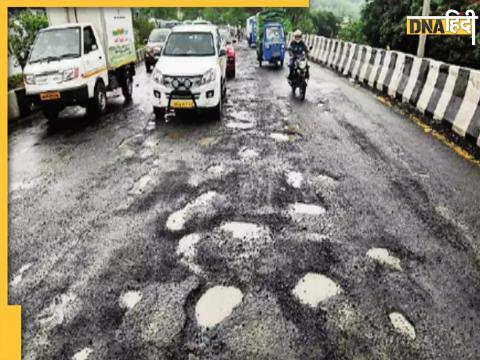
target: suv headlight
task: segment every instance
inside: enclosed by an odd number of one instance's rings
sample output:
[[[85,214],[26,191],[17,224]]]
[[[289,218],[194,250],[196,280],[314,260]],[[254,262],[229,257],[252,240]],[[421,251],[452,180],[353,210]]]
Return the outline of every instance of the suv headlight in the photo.
[[[206,84],[211,82],[215,80],[216,78],[216,73],[214,68],[211,68],[203,74],[201,82],[201,84]]]
[[[161,71],[156,68],[154,68],[154,70],[152,74],[152,78],[155,82],[160,84],[162,81],[162,75]]]
[[[35,79],[35,75],[33,74],[24,74],[24,83],[28,85],[34,85],[36,83]]]
[[[73,67],[75,68],[68,69],[63,71],[63,81],[69,81],[78,78],[79,74],[79,68],[77,67]]]

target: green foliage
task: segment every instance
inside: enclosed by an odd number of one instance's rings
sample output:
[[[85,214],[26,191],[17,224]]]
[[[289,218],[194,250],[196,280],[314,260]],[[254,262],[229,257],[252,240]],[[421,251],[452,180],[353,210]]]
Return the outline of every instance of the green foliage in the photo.
[[[150,17],[140,13],[133,17],[133,24],[135,36],[135,43],[137,48],[140,48],[144,46],[144,42],[149,36],[151,31],[155,28],[155,24],[150,22],[149,19]]]
[[[23,86],[23,74],[14,74],[8,78],[8,90],[10,90],[18,88]]]
[[[331,12],[336,16],[342,19],[346,17],[352,19],[358,19],[360,16],[360,12],[362,7],[364,3],[364,0],[312,0],[310,4],[311,9],[316,9]]]
[[[362,21],[359,25],[367,43],[372,46],[397,50],[409,53],[416,54],[418,43],[418,36],[406,36],[406,16],[411,15],[421,15],[423,0],[368,0],[362,12]],[[428,36],[426,44],[426,56],[449,63],[475,68],[480,68],[480,50],[478,45],[475,47],[471,45],[471,38],[466,36]],[[461,11],[473,9],[476,13],[480,12],[480,4],[473,0],[433,0],[431,6],[431,15],[444,15],[448,9],[455,9]],[[342,28],[341,37],[345,36]]]
[[[359,44],[366,44],[367,41],[363,32],[363,24],[362,20],[353,20],[355,21],[350,21],[342,24],[338,33],[337,37],[342,40],[351,42]]]
[[[315,34],[327,37],[335,37],[338,31],[338,19],[333,13],[328,11],[316,10],[310,14]]]
[[[29,52],[32,45],[39,30],[48,26],[48,19],[44,13],[36,13],[30,10],[22,10],[9,18],[9,47],[22,69],[25,67]]]

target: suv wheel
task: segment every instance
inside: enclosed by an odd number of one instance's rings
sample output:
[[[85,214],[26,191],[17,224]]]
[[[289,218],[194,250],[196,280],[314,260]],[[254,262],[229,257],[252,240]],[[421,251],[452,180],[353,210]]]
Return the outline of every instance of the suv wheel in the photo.
[[[44,115],[47,119],[50,124],[56,123],[58,121],[58,117],[60,110],[59,108],[55,107],[44,107],[42,110],[42,111]]]

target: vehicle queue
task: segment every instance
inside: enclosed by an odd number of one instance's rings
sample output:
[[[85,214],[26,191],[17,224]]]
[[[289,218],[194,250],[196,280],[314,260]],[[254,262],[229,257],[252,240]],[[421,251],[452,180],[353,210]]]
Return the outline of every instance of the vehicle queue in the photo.
[[[33,45],[25,69],[26,94],[29,99],[40,106],[49,122],[57,121],[59,112],[68,106],[77,105],[86,107],[90,115],[97,116],[105,113],[107,106],[107,92],[120,88],[127,102],[131,99],[135,72],[136,54],[131,13],[128,9],[51,8],[46,10],[50,26],[40,31]],[[216,119],[220,119],[227,89],[227,79],[236,76],[236,57],[234,45],[242,34],[240,30],[228,27],[218,27],[203,19],[185,20],[182,24],[165,22],[166,27],[154,29],[145,41],[145,66],[153,81],[153,109],[157,118],[192,110],[209,113]],[[260,67],[264,61],[282,68],[288,49],[283,24],[283,14],[278,10],[268,10],[257,13],[254,22],[251,17],[247,21],[247,40],[250,46],[256,45],[257,57]],[[308,78],[308,67],[305,56],[297,58],[294,53],[290,62],[289,82],[293,90],[299,88],[303,100]]]

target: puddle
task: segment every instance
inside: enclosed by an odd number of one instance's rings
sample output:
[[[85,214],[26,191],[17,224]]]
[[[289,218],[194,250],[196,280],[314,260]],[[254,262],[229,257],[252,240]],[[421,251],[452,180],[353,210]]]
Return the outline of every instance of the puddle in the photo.
[[[27,271],[32,265],[32,263],[26,263],[28,264],[24,264],[19,270],[17,274],[12,280],[10,283],[11,286],[15,286],[19,284],[23,279],[23,273]]]
[[[367,256],[381,263],[389,266],[396,270],[401,271],[402,271],[401,263],[400,259],[394,256],[390,255],[389,251],[387,249],[381,248],[373,248],[369,250],[368,249]]]
[[[141,177],[128,192],[129,195],[139,195],[143,193],[146,187],[151,180],[151,177],[148,175],[144,175],[146,176]]]
[[[300,301],[302,303],[315,308],[320,303],[327,300],[332,297],[337,295],[342,292],[342,289],[333,281],[329,278],[321,274],[315,273],[306,273],[298,282],[292,292]]]
[[[232,237],[239,239],[259,239],[269,234],[268,230],[265,226],[261,226],[253,223],[241,222],[230,222],[222,225],[219,230],[231,233]]]
[[[310,204],[300,203],[296,203],[292,205],[291,204],[289,211],[290,215],[294,216],[295,215],[312,215],[317,216],[325,214],[326,212],[325,208],[321,206]]]
[[[257,158],[259,155],[259,153],[255,150],[254,149],[242,148],[238,153],[239,157],[245,160],[250,159]]]
[[[290,140],[290,137],[288,135],[280,133],[272,133],[268,136],[271,138],[277,141],[282,142],[286,142]]]
[[[209,205],[218,194],[214,191],[210,191],[201,195],[192,202],[186,205],[184,208],[173,213],[169,216],[166,223],[166,227],[171,231],[177,231],[182,230],[185,224],[189,219],[193,211],[199,208],[205,207]]]
[[[196,251],[195,247],[197,243],[202,239],[201,234],[194,233],[185,236],[180,239],[176,252],[176,253],[181,259],[180,261],[184,264],[189,267],[192,272],[199,274],[202,272],[201,267],[194,263]]]
[[[142,298],[141,292],[137,291],[129,291],[121,295],[119,302],[121,307],[129,309],[133,308]]]
[[[255,127],[255,123],[247,122],[235,122],[231,121],[233,122],[229,122],[225,125],[227,128],[244,130],[251,129]]]
[[[243,296],[242,292],[235,287],[216,286],[207,290],[202,296],[198,302],[195,309],[196,317],[198,324],[202,327],[209,328],[214,326],[222,321],[231,314],[234,308],[241,303]]]
[[[51,304],[39,314],[38,319],[41,324],[45,326],[52,327],[58,325],[71,318],[76,311],[78,307],[78,299],[76,295],[72,293],[67,293],[59,296],[55,297]]]
[[[87,347],[76,353],[74,355],[72,358],[72,360],[87,360],[89,356],[93,351],[92,349]]]
[[[408,337],[413,340],[415,340],[416,336],[416,332],[414,326],[401,314],[397,312],[394,312],[389,314],[389,318],[393,326],[397,332]]]
[[[300,188],[303,181],[303,177],[302,173],[293,171],[287,173],[287,182],[291,187],[296,188]]]

